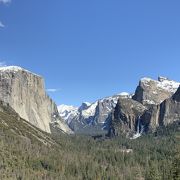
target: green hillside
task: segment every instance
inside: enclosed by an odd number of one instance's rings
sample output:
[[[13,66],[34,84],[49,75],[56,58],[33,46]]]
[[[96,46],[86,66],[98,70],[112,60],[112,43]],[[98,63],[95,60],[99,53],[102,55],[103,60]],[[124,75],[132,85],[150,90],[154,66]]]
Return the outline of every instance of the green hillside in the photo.
[[[150,180],[169,180],[173,179],[176,180],[180,179],[180,137],[179,124],[177,123],[165,129],[161,128],[153,135],[147,135],[135,140],[129,140],[124,137],[119,137],[112,139],[103,139],[95,140],[91,137],[79,136],[75,136],[57,135],[53,137],[45,133],[31,125],[19,117],[10,107],[1,105],[0,122],[0,179],[4,180],[9,179],[37,180],[41,179],[54,180],[88,179],[97,180],[105,179],[114,180],[118,179],[127,180],[141,180],[145,179]]]

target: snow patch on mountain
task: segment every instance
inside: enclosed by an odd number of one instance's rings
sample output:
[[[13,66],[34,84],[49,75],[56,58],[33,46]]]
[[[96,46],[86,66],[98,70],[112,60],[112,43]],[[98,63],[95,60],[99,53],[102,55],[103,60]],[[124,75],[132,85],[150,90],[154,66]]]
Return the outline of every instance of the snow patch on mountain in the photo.
[[[93,103],[90,105],[89,106],[87,109],[83,110],[82,109],[81,115],[85,118],[89,118],[90,116],[94,116],[96,111],[96,109],[98,102],[94,102],[96,103]]]
[[[165,90],[170,92],[175,93],[178,88],[180,85],[180,83],[172,80],[169,80],[168,78],[160,76],[159,78],[158,76],[158,80],[154,80],[150,78],[148,78],[146,77],[141,79],[141,82],[145,84],[146,86],[150,86],[149,82],[151,82],[151,81],[155,83],[157,86],[157,88]],[[156,93],[155,91],[154,93]]]
[[[68,123],[70,123],[73,118],[79,114],[78,111],[78,107],[72,106],[70,106],[62,104],[63,105],[58,106],[58,110],[61,117]]]
[[[87,102],[81,103],[83,104],[79,107],[70,106],[64,105],[60,105],[58,108],[60,116],[68,123],[70,127],[74,130],[74,126],[82,126],[82,128],[88,126],[94,125],[95,124],[97,125],[98,124],[102,126],[105,124],[107,124],[107,121],[109,117],[116,105],[119,98],[119,97],[123,98],[121,97],[127,98],[132,96],[128,93],[124,92],[113,96],[106,97],[98,100],[92,103]]]
[[[7,72],[11,72],[16,73],[22,71],[35,75],[41,77],[40,75],[36,74],[21,67],[17,66],[3,66],[1,67],[0,68],[0,73]]]

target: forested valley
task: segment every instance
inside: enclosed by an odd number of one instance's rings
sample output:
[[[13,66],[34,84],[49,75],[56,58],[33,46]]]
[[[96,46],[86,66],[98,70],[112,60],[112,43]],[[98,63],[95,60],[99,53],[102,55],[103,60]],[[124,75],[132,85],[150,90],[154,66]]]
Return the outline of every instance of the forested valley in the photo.
[[[163,128],[159,128],[156,133],[145,135],[135,140],[131,140],[124,137],[116,137],[112,139],[107,138],[93,139],[92,137],[80,136],[68,136],[64,135],[51,137],[54,143],[52,144],[45,144],[35,138],[29,137],[24,133],[22,128],[19,135],[15,134],[13,130],[8,128],[3,124],[0,125],[0,179],[6,180],[7,179],[29,180],[33,179],[62,180],[68,179],[69,180],[74,179],[105,180],[103,179],[116,180],[116,179],[123,180],[180,180],[180,130],[179,121],[174,124]]]

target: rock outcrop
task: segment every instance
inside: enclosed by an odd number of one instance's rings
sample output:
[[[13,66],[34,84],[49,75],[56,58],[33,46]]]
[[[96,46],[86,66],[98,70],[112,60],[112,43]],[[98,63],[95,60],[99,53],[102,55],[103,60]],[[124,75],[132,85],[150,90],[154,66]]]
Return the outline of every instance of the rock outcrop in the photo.
[[[143,78],[141,79],[133,97],[133,99],[143,104],[143,105],[147,105],[152,104],[157,105],[164,101],[166,99],[170,98],[176,91],[180,84],[180,83],[173,81],[163,77],[159,77],[158,80],[158,81],[148,78]]]
[[[176,121],[180,121],[180,87],[179,87],[175,94],[172,97],[165,100],[160,104],[155,106],[155,105],[153,106],[145,112],[141,118],[142,124],[144,124],[146,127],[146,131],[155,131],[157,127],[162,126],[166,126],[169,124],[171,124]]]
[[[159,121],[160,125],[165,125],[165,126],[176,121],[180,120],[180,87],[179,87],[175,94],[170,98],[166,100],[162,103],[160,105],[160,116]]]
[[[60,119],[56,104],[50,99],[46,93],[44,86],[44,81],[42,77],[36,74],[30,72],[22,68],[14,66],[7,67],[0,67],[0,100],[4,101],[4,102],[9,104],[21,117],[42,130],[49,133],[51,132],[50,128],[50,124],[54,122],[58,122],[63,128],[63,132],[70,132],[70,130],[66,124]]]
[[[115,133],[116,135],[121,134],[127,134],[132,133],[137,131],[138,126],[138,122],[140,118],[147,109],[147,108],[140,103],[129,98],[119,98],[119,99],[115,108],[114,112],[114,116],[112,120],[112,124],[111,127]],[[112,131],[111,129],[110,131]]]
[[[156,128],[160,126],[160,124],[159,119],[161,110],[160,105],[151,105],[149,109],[145,111],[143,115],[141,116],[140,121],[141,119],[141,124],[142,124],[144,128],[144,132],[153,132],[157,129]]]

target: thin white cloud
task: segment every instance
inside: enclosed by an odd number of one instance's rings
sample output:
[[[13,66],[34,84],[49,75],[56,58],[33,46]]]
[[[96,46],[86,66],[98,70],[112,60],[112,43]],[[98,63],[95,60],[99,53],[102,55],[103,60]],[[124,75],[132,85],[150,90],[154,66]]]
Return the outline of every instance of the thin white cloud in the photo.
[[[0,0],[0,4],[7,4],[11,3],[11,0]],[[0,28],[4,28],[5,26],[0,20]]]
[[[6,4],[11,2],[11,0],[0,0],[0,3],[2,3]]]
[[[52,89],[46,89],[47,92],[56,92],[60,91],[60,89],[56,89],[54,88]]]
[[[4,28],[5,26],[0,20],[0,28]]]
[[[5,61],[0,61],[0,67],[4,67],[7,66]]]

